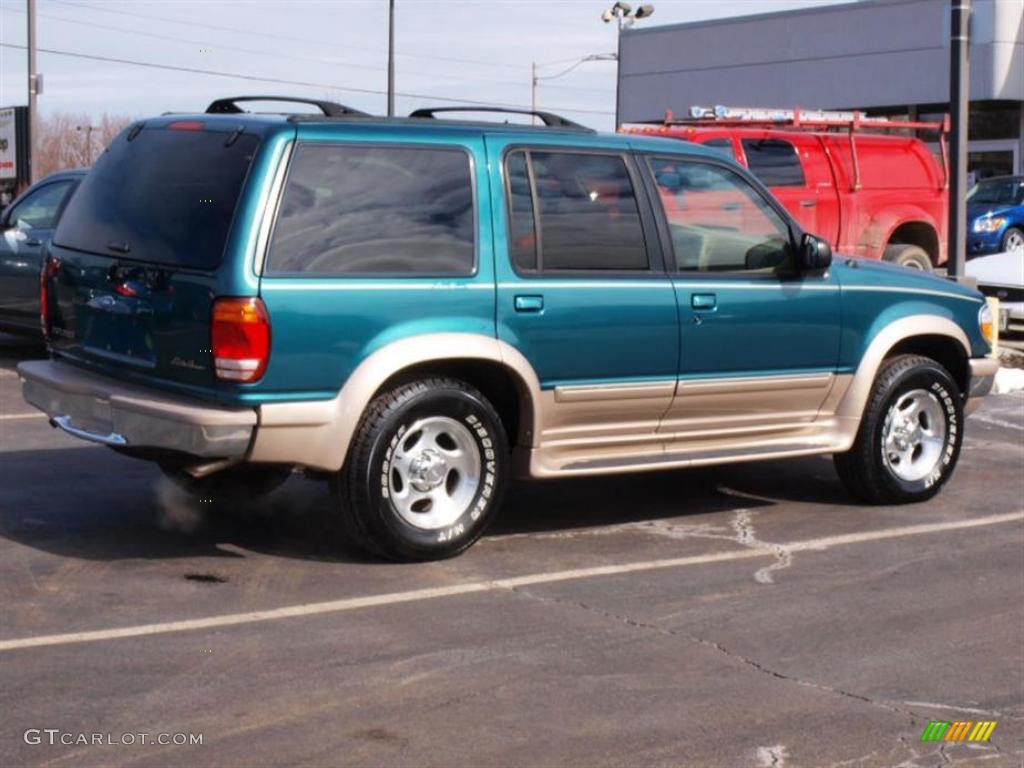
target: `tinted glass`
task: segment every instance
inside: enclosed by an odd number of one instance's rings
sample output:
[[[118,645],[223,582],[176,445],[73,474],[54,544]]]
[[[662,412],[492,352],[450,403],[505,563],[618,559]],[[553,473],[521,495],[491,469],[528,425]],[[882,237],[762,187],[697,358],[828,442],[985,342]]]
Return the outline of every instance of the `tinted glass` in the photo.
[[[804,176],[797,152],[791,143],[778,139],[743,139],[742,143],[749,170],[766,186],[805,186]]]
[[[1008,179],[1010,180],[985,181],[975,186],[970,192],[967,197],[968,202],[982,204],[1013,206],[1024,204],[1024,179]]]
[[[769,273],[790,267],[789,229],[786,223],[749,183],[736,173],[716,165],[667,159],[653,159],[651,165],[670,230],[677,265],[680,270],[705,272],[740,271]]]
[[[715,149],[727,156],[731,159],[735,159],[735,153],[733,144],[730,139],[722,138],[720,139],[712,139],[702,142],[703,146]]]
[[[131,128],[119,135],[90,171],[66,209],[53,239],[61,246],[140,261],[212,270],[220,263],[240,192],[258,142],[256,137],[243,134],[226,147],[230,133],[206,131],[143,128],[130,142]]]
[[[268,268],[271,273],[467,275],[473,273],[475,250],[473,195],[469,155],[457,149],[308,145],[299,145],[292,162],[268,258]]]
[[[620,157],[594,154],[551,152],[530,152],[535,179],[541,236],[540,262],[542,270],[647,270],[648,261],[635,194],[624,160]]]
[[[34,191],[11,209],[8,221],[9,226],[25,229],[51,229],[55,224],[58,211],[71,185],[70,181],[48,184]]]
[[[514,152],[509,155],[506,162],[506,169],[509,190],[510,224],[510,251],[514,265],[520,270],[534,270],[537,265],[537,258],[534,211],[526,156],[525,152]]]

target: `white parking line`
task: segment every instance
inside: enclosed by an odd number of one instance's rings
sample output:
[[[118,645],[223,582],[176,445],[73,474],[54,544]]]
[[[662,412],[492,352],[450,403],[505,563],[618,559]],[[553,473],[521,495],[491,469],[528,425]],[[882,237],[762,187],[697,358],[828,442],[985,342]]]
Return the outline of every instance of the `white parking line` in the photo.
[[[536,585],[737,560],[776,556],[773,549],[762,548],[723,552],[687,557],[663,559],[534,574],[488,581],[471,582],[442,587],[289,606],[261,611],[214,616],[203,618],[82,632],[20,638],[0,641],[0,652],[29,648],[113,640],[123,638],[191,631],[251,623],[279,620],[436,599],[474,593],[501,591]],[[947,523],[931,523],[797,541],[784,545],[791,551],[819,551],[858,543],[1024,521],[1024,511],[1019,511]]]
[[[0,414],[0,421],[11,420],[22,420],[42,418],[46,418],[47,414],[40,412],[34,413],[8,414]]]

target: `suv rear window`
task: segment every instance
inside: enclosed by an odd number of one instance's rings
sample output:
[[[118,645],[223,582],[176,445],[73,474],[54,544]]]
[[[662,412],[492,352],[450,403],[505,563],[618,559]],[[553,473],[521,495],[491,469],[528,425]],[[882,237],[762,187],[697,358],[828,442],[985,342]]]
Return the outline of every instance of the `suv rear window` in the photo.
[[[471,275],[475,267],[475,225],[470,158],[466,151],[455,148],[375,146],[332,144],[300,144],[292,161],[268,256],[268,274],[275,275]]]
[[[763,139],[743,139],[742,144],[749,170],[767,187],[788,186],[805,186],[805,179],[796,149],[790,142],[779,139],[767,138]]]
[[[196,130],[142,129],[129,141],[133,127],[116,138],[87,175],[62,216],[53,241],[68,248],[140,261],[207,270],[216,268],[221,261],[238,198],[259,139],[242,133],[229,143],[230,133]]]

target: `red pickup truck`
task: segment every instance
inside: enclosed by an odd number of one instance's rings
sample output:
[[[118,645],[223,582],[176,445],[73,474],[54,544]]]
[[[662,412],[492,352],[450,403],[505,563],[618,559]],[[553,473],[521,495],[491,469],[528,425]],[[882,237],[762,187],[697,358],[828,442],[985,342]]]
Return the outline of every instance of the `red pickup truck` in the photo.
[[[708,108],[693,107],[690,119],[676,120],[669,112],[662,124],[625,124],[623,132],[662,135],[716,147],[755,173],[805,230],[827,239],[838,253],[884,260],[926,270],[945,263],[948,178],[945,168],[945,126],[941,123],[910,123],[863,117],[858,113],[788,110],[754,110],[722,107]],[[914,137],[885,133],[895,128],[937,131],[944,161],[938,162],[926,144]]]

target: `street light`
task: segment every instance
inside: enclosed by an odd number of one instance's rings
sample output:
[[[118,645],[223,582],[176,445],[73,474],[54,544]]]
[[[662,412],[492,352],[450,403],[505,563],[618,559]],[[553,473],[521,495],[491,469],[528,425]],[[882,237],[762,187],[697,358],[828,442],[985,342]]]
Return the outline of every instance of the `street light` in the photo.
[[[621,34],[624,29],[631,28],[637,21],[651,16],[654,12],[654,6],[650,4],[644,4],[635,10],[627,3],[619,1],[602,13],[601,17],[605,24],[617,20],[617,57],[618,65],[616,75],[615,125],[617,130],[620,123],[621,82]]]
[[[600,54],[593,54],[582,57],[563,70],[553,75],[540,76],[537,72],[539,66],[544,66],[543,64],[539,65],[535,62],[532,63],[531,90],[531,111],[537,112],[537,96],[539,81],[555,79],[570,73],[583,64],[588,62],[597,61],[612,61],[617,60],[617,54],[613,53],[602,53]]]
[[[95,126],[91,125],[80,126],[82,125],[76,126],[76,131],[81,132],[85,131],[86,137],[86,166],[91,166],[92,160],[92,145],[91,136],[93,131],[100,130],[100,127]]]

